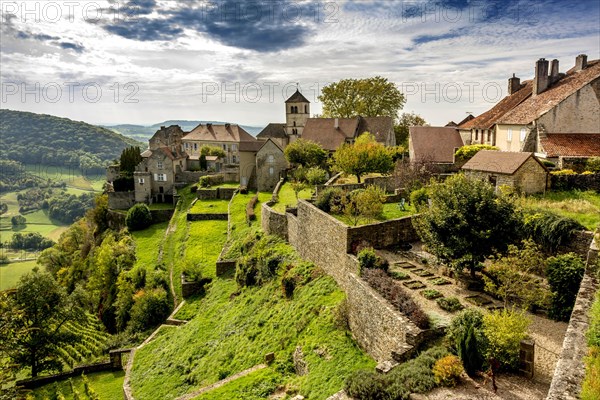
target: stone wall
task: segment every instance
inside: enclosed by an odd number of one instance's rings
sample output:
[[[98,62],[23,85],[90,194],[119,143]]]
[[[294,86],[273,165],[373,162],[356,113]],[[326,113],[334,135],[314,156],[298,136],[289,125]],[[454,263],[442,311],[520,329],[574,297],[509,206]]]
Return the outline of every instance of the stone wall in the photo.
[[[396,183],[393,176],[384,176],[382,177],[370,177],[364,178],[365,185],[374,185],[380,187],[388,193],[393,193],[396,188]]]
[[[418,241],[419,238],[412,224],[412,217],[408,216],[403,218],[366,225],[348,228],[347,239],[347,250],[351,251],[353,243],[357,243],[361,240],[366,240],[375,248],[380,249],[401,243]]]
[[[200,177],[210,174],[210,172],[206,171],[184,171],[178,170],[176,173],[175,178],[176,182],[180,182],[188,184],[193,183],[195,183],[199,181]]]
[[[112,209],[123,209],[127,210],[135,204],[135,192],[131,191],[132,192],[108,192],[108,207]]]
[[[79,377],[83,374],[88,374],[96,372],[109,371],[115,370],[111,362],[101,362],[98,363],[74,367],[73,370],[52,375],[17,381],[15,386],[29,389],[33,389],[55,382],[74,377]]]
[[[594,173],[596,174],[584,175],[579,174],[577,175],[551,175],[551,187],[556,190],[569,190],[573,189],[586,190],[594,190],[600,193],[600,173]]]
[[[262,204],[262,211],[261,225],[262,229],[266,234],[273,235],[283,238],[287,240],[288,238],[288,223],[286,215],[278,212],[271,208],[275,203],[273,201],[269,201]]]
[[[210,200],[214,199],[229,200],[232,198],[237,188],[224,188],[204,189],[198,188],[196,192],[197,198],[200,200]]]
[[[107,214],[107,218],[108,228],[118,231],[122,229],[126,226],[126,213],[112,210],[108,210]]]
[[[597,277],[596,265],[599,249],[598,243],[593,242],[590,247],[587,260],[586,272],[583,278],[563,343],[563,346],[546,400],[573,400],[578,399],[585,374],[584,358],[589,351],[585,335],[588,329],[590,320],[589,311],[594,300],[595,294],[600,287]]]

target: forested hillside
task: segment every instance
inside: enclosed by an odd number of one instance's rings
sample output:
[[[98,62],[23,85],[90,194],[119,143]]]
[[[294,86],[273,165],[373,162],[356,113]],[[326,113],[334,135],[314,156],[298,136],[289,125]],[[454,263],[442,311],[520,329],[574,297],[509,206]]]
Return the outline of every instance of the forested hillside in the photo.
[[[89,172],[103,173],[105,164],[118,157],[123,149],[132,145],[140,145],[135,140],[123,136],[110,130],[85,123],[48,115],[9,110],[0,110],[0,158],[4,160],[15,160],[25,164],[48,165],[82,169]]]

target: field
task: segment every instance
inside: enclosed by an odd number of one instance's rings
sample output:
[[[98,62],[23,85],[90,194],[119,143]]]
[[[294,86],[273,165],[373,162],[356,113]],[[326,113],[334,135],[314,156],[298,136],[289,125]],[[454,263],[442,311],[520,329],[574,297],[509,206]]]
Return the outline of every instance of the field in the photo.
[[[0,265],[0,291],[16,287],[20,277],[25,274],[32,271],[36,265],[36,261],[32,260],[32,261],[17,262],[13,263]]]
[[[545,210],[552,211],[560,215],[574,219],[590,230],[596,229],[600,224],[600,194],[590,191],[566,191],[548,192],[544,195],[530,196],[517,199],[518,204],[529,210]]]
[[[26,171],[45,180],[53,180],[67,183],[67,187],[86,191],[101,191],[106,178],[105,175],[89,174],[79,169],[73,169],[69,168],[30,164],[24,166]]]
[[[287,183],[282,186],[278,195],[278,201],[273,207],[276,211],[281,212],[285,212],[286,206],[293,207],[297,204],[296,196],[294,192],[290,183]],[[300,190],[298,198],[301,199],[310,199],[312,195],[313,191],[312,189],[305,189],[301,191]]]
[[[122,387],[124,380],[124,371],[117,371],[115,372],[106,372],[94,373],[87,375],[90,386],[96,393],[100,400],[123,400],[123,391]],[[54,398],[56,391],[54,385],[47,385],[33,391],[32,394],[36,400],[50,399]],[[66,400],[75,400],[82,397],[75,397],[68,380],[57,383],[56,386],[65,397]],[[84,395],[85,392],[82,378],[73,378],[72,380],[75,388],[80,395]]]

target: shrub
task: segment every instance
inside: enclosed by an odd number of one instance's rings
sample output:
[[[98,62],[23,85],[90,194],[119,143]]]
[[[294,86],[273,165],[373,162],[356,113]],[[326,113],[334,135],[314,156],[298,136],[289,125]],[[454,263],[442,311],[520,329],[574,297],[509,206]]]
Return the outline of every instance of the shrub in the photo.
[[[425,289],[420,292],[421,295],[427,299],[431,300],[439,298],[443,296],[440,292],[434,289]]]
[[[569,253],[549,258],[547,261],[546,275],[552,291],[552,304],[548,315],[555,320],[568,321],[570,317],[584,272],[585,267],[580,257],[573,253]]]
[[[113,188],[115,192],[127,192],[134,191],[135,187],[134,178],[132,177],[117,177],[113,182]]]
[[[461,359],[466,372],[471,375],[480,370],[484,363],[484,355],[487,350],[487,341],[484,332],[483,315],[481,311],[473,309],[467,309],[453,319],[447,333],[447,339],[454,351]]]
[[[587,160],[586,165],[586,170],[589,171],[593,172],[600,173],[600,157],[592,157]]]
[[[551,171],[552,176],[553,175],[558,175],[556,176],[567,175],[575,175],[577,174],[574,170],[570,169],[561,169],[563,170]]]
[[[281,239],[274,236],[269,236],[255,235],[245,239],[249,241],[241,245],[246,248],[239,251],[243,254],[237,261],[235,279],[239,286],[249,286],[260,285],[276,276],[278,269],[293,258],[293,250]]]
[[[472,145],[469,145],[461,147],[455,152],[455,157],[457,161],[466,161],[472,158],[478,152],[482,150],[491,150],[498,151],[499,149],[498,147],[489,145],[481,144],[476,144]]]
[[[455,312],[463,309],[464,308],[457,297],[441,297],[436,300],[437,303],[439,307],[446,311],[451,312]]]
[[[554,213],[547,211],[536,211],[538,212],[525,214],[523,227],[525,235],[543,247],[543,249],[549,252],[553,252],[562,244],[568,241],[572,233],[579,230],[585,230],[585,227],[571,218],[560,216]]]
[[[556,166],[556,164],[552,162],[547,160],[543,160],[542,162],[545,167],[550,168],[555,168]]]
[[[208,176],[204,176],[200,177],[199,182],[199,186],[203,188],[206,188],[217,185],[220,185],[224,183],[224,176],[222,175],[206,175]]]
[[[358,370],[353,372],[347,380],[344,387],[347,394],[353,398],[360,400],[382,400],[386,398],[384,395],[386,390],[385,380],[385,376],[376,373],[376,372],[364,370]]]
[[[202,279],[202,268],[201,264],[197,264],[187,261],[182,268],[182,272],[185,276],[186,281],[191,282],[200,282]]]
[[[341,199],[345,196],[345,192],[339,188],[328,188],[321,191],[318,195],[316,201],[314,205],[323,211],[329,213],[331,210],[331,204],[341,204]]]
[[[324,169],[317,167],[311,167],[313,168],[309,168],[306,172],[306,181],[311,185],[316,185],[323,184],[327,181],[328,177],[327,173]]]
[[[393,272],[389,272],[389,274],[393,279],[398,280],[406,280],[410,278],[410,274],[409,276],[407,273],[400,271],[391,271]]]
[[[377,256],[373,248],[365,248],[358,253],[359,269],[361,274],[365,269],[369,269],[374,268],[377,262]]]
[[[523,312],[518,312],[514,310],[505,309],[494,311],[484,316],[484,332],[488,342],[486,355],[489,360],[496,360],[499,364],[500,368],[512,370],[516,369],[519,364],[520,342],[528,336],[526,332],[530,322]]]
[[[405,290],[397,283],[384,271],[377,269],[365,269],[362,276],[365,281],[388,301],[397,309],[404,314],[421,329],[427,329],[429,326],[429,319],[425,313]]]
[[[139,203],[133,206],[128,212],[126,218],[126,225],[130,231],[142,230],[150,226],[152,222],[152,218],[150,210],[146,204]]]
[[[417,210],[419,210],[427,205],[428,203],[429,196],[427,188],[419,188],[421,189],[414,190],[410,195],[410,200]]]
[[[142,290],[137,293],[134,297],[135,302],[131,309],[131,316],[128,327],[131,332],[141,332],[157,326],[167,318],[171,309],[171,304],[168,298],[167,293],[164,289],[160,288],[148,291]]]
[[[11,219],[11,225],[14,226],[18,226],[25,225],[26,223],[26,219],[25,217],[21,215],[16,215],[18,216],[13,216]]]
[[[461,375],[465,371],[459,358],[454,355],[449,355],[442,358],[437,361],[433,368],[433,373],[436,381],[439,385],[452,387],[456,386]]]

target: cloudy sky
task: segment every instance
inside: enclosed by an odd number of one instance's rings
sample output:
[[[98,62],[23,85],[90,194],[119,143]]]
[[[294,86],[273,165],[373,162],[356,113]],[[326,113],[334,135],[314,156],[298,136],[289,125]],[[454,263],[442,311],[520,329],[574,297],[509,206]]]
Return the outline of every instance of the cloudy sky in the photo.
[[[525,1],[450,0],[408,1],[381,0],[371,1],[214,0],[165,1],[161,0],[69,1],[0,1],[2,14],[0,63],[2,92],[1,107],[56,115],[98,124],[124,123],[151,124],[170,119],[219,120],[259,126],[284,120],[283,100],[294,92],[297,84],[312,103],[311,113],[322,111],[316,96],[325,84],[345,78],[357,78],[381,75],[396,83],[408,98],[404,110],[417,112],[434,125],[463,119],[468,111],[479,115],[506,94],[507,78],[514,73],[523,79],[531,79],[537,58],[559,59],[561,72],[573,66],[576,55],[584,53],[594,60],[600,57],[600,0],[559,1],[553,0]]]

